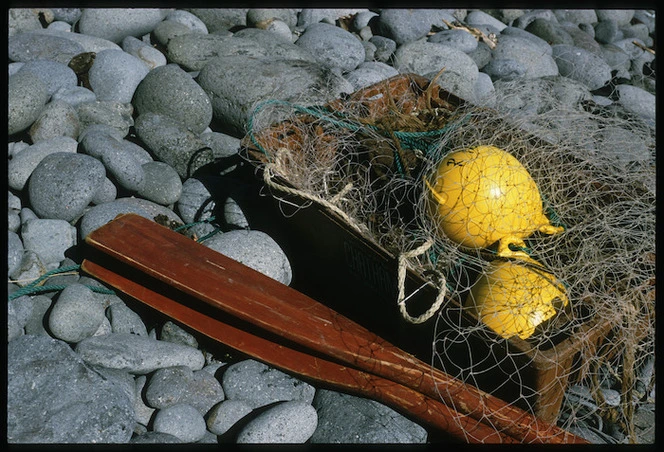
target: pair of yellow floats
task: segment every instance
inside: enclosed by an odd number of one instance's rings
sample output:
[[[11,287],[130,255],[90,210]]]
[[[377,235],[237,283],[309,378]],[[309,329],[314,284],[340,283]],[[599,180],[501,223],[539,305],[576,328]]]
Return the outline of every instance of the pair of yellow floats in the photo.
[[[533,335],[536,327],[556,314],[556,308],[569,304],[564,285],[540,264],[519,248],[525,248],[525,239],[537,231],[550,235],[562,232],[562,227],[553,226],[544,214],[541,195],[535,182],[524,166],[512,155],[494,146],[479,146],[474,148],[452,152],[445,156],[430,179],[424,181],[431,196],[430,211],[436,225],[438,234],[443,235],[463,246],[476,249],[485,248],[497,243],[496,255],[502,258],[493,261],[472,287],[466,304],[479,319],[503,338],[518,337],[525,339]]]

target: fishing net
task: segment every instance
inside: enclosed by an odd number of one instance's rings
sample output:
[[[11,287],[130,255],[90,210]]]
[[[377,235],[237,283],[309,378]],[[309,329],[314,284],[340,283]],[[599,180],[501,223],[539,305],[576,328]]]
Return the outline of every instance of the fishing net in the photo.
[[[444,91],[436,82],[414,75],[400,75],[322,106],[304,106],[277,100],[259,103],[251,116],[245,145],[275,197],[286,196],[303,208],[314,203],[337,214],[356,232],[392,253],[398,263],[396,300],[405,323],[435,322],[432,365],[536,415],[539,419],[569,427],[583,415],[583,409],[560,418],[566,388],[578,383],[586,387],[601,416],[616,423],[633,441],[637,372],[654,355],[655,299],[655,130],[619,108],[601,106],[582,96],[575,103],[562,99],[557,78],[496,83],[496,100],[494,108],[471,105]],[[419,311],[407,304],[411,296],[404,282],[407,273],[417,274],[432,290],[428,307]],[[615,379],[611,389],[620,393],[620,401],[606,400],[607,372]],[[483,413],[487,406],[457,407],[457,411]],[[536,82],[539,94],[529,102],[522,100]]]

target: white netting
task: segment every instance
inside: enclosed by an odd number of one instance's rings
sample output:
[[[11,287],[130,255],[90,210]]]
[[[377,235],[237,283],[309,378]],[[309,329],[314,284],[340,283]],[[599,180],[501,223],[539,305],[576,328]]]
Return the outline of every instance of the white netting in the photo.
[[[557,420],[565,388],[581,380],[590,389],[601,414],[614,419],[627,435],[633,435],[635,369],[654,354],[654,306],[655,306],[655,131],[619,109],[596,106],[592,101],[559,102],[554,88],[556,80],[539,80],[539,96],[530,109],[514,101],[524,92],[524,82],[496,83],[497,100],[494,109],[463,105],[417,77],[398,77],[376,89],[321,107],[302,107],[280,101],[259,104],[250,124],[249,146],[253,155],[263,165],[266,183],[276,189],[297,194],[306,202],[316,202],[337,213],[358,232],[393,253],[401,265],[398,276],[404,321],[424,321],[435,313],[434,366],[552,422]],[[431,312],[409,313],[403,283],[406,267],[439,286]],[[490,243],[475,247],[441,227],[462,204],[473,225],[462,224],[470,234],[486,235]],[[620,405],[607,404],[600,389],[603,368],[619,369]],[[512,236],[496,225],[502,220],[521,232],[523,225],[545,217],[548,227],[531,229],[501,242],[499,235]],[[501,211],[481,197],[481,184],[489,180],[501,189]],[[467,171],[451,176],[438,168],[442,162],[451,167],[463,155]],[[453,193],[441,180],[456,177],[458,201],[451,200],[446,213],[439,209]],[[493,159],[480,160],[489,145],[510,154],[519,164],[495,153]],[[529,190],[523,181],[529,174],[537,188]],[[455,154],[458,151],[485,149],[477,155]],[[533,202],[542,208],[533,214]]]

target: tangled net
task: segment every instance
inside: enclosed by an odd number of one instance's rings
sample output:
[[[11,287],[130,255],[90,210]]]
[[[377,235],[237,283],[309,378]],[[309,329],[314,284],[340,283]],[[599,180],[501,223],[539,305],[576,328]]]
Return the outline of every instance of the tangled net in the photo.
[[[600,107],[590,100],[563,102],[556,98],[555,80],[542,79],[536,82],[546,85],[533,105],[518,104],[524,81],[496,83],[496,108],[469,105],[440,89],[435,81],[412,75],[397,77],[321,107],[305,107],[273,100],[256,106],[246,143],[252,160],[263,168],[266,183],[276,192],[296,194],[305,203],[315,202],[340,215],[352,228],[395,256],[399,263],[399,303],[405,321],[416,323],[435,318],[432,365],[551,422],[557,421],[565,388],[576,381],[588,386],[602,415],[615,421],[633,439],[635,371],[654,353],[655,297],[655,131],[620,109]],[[543,233],[535,229],[501,253],[495,244],[472,248],[441,233],[431,190],[441,161],[453,152],[493,145],[517,159],[534,181],[541,197],[543,213],[558,233]],[[555,288],[554,315],[535,325],[533,332],[489,328],[487,318],[478,315],[479,297],[519,299],[509,307],[518,315],[542,297],[542,285],[531,275],[539,275]],[[427,312],[409,313],[404,285],[405,271],[416,273],[437,289]],[[618,369],[620,406],[607,403],[600,388],[605,369]],[[525,279],[501,280],[492,276],[500,265],[524,267]],[[528,193],[512,193],[505,196],[521,200]],[[506,217],[522,214],[504,211]],[[473,407],[481,413],[486,407]]]

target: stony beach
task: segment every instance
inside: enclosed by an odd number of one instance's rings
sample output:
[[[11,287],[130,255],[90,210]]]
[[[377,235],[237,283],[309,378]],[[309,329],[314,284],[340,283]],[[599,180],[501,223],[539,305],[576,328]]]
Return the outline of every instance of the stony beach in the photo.
[[[272,236],[254,228],[237,199],[215,197],[216,189],[228,182],[242,162],[238,155],[252,109],[259,101],[278,99],[316,106],[403,72],[433,77],[445,66],[438,83],[471,104],[493,107],[502,81],[524,80],[532,90],[551,85],[573,103],[583,97],[605,107],[616,105],[655,129],[655,13],[647,10],[303,9],[9,9],[8,48],[8,377],[7,438],[10,443],[421,443],[433,441],[427,429],[381,403],[315,386],[257,361],[215,352],[204,339],[106,289],[102,283],[77,272],[84,237],[122,213],[135,213],[149,219],[162,218],[191,227],[185,233],[205,240],[201,243],[288,285],[293,273],[287,254]],[[626,434],[595,416],[588,389],[578,384],[568,390],[567,403],[585,407],[586,421],[575,424],[574,432],[594,443],[626,443]],[[647,387],[654,368],[654,358],[638,372],[644,387],[635,415],[640,442],[654,442],[654,389]],[[611,403],[618,395],[607,378],[605,399]],[[42,287],[29,285],[49,273]],[[526,102],[535,102],[536,90]]]

